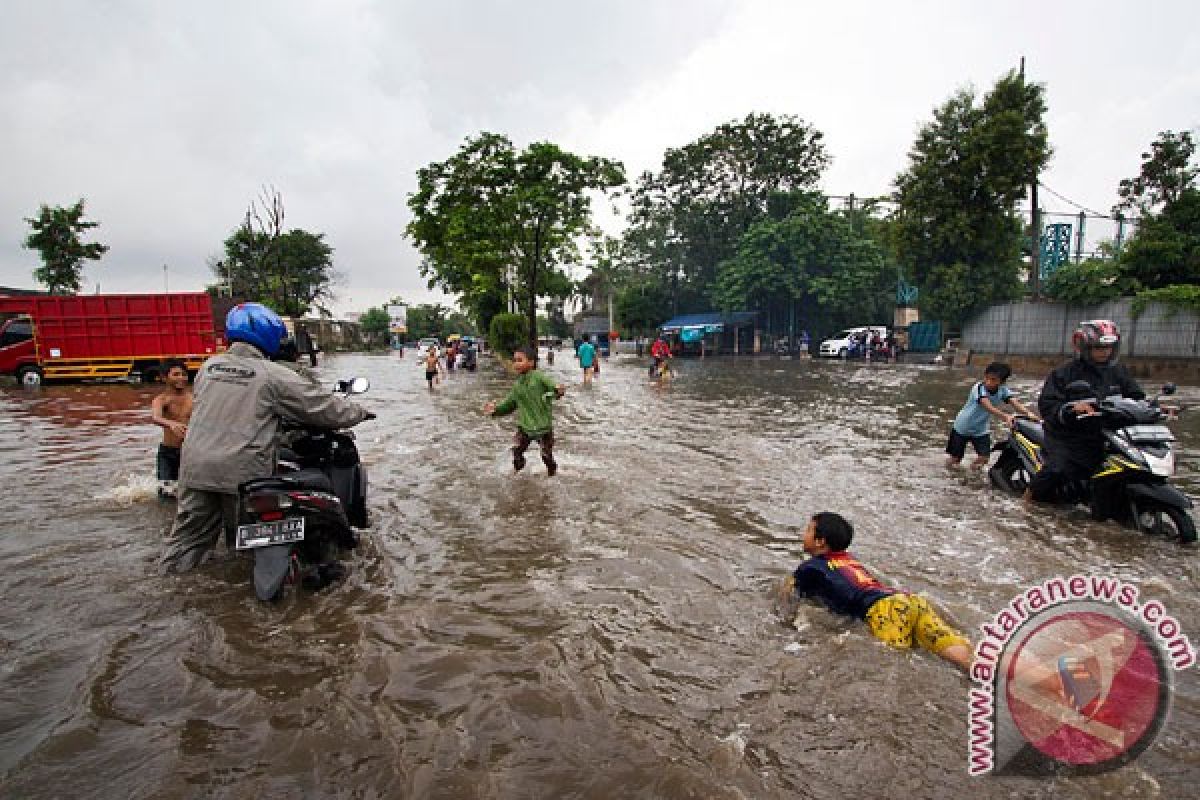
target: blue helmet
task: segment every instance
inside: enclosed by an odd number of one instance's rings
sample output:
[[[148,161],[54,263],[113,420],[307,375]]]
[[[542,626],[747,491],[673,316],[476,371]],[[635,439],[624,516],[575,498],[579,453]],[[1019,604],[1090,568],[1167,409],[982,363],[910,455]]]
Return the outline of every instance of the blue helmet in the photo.
[[[230,310],[226,318],[226,338],[231,342],[240,341],[253,345],[270,358],[278,352],[282,341],[288,334],[286,327],[281,319],[274,311],[258,303],[249,302],[239,304]]]

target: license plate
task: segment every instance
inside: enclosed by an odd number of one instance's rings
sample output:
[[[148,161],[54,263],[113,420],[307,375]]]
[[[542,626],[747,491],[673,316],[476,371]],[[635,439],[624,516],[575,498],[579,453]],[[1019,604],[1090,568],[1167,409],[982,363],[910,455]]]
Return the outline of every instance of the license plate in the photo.
[[[240,525],[237,530],[235,545],[237,550],[251,549],[300,541],[304,540],[304,517],[246,525]]]

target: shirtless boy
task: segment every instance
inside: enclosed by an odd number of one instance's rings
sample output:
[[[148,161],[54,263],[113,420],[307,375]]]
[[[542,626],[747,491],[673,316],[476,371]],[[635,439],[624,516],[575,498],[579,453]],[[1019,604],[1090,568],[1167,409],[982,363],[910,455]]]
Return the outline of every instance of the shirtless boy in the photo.
[[[154,398],[152,405],[152,421],[163,429],[163,438],[157,452],[157,475],[159,482],[159,496],[174,496],[176,482],[179,474],[181,449],[193,408],[193,396],[185,364],[177,359],[165,363],[166,372],[165,377],[166,389]]]

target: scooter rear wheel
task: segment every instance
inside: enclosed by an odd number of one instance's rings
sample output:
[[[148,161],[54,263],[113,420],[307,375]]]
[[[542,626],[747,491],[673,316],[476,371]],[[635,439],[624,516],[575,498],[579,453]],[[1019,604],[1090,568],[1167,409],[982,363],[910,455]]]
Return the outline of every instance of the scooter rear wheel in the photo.
[[[1184,543],[1196,542],[1197,534],[1194,522],[1189,513],[1182,509],[1155,502],[1144,502],[1135,504],[1133,511],[1133,521],[1138,530],[1145,533],[1163,535],[1169,538],[1177,538]]]

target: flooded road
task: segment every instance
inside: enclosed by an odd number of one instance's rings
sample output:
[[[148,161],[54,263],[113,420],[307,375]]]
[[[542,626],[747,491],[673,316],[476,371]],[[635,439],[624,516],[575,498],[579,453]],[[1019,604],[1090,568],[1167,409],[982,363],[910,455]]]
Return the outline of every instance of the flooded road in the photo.
[[[1055,575],[1092,571],[1129,579],[1165,605],[1195,642],[1200,640],[1199,552],[1067,512],[1028,512],[975,475],[942,468],[945,435],[975,376],[953,369],[758,359],[683,362],[669,387],[647,386],[643,365],[631,359],[607,361],[595,387],[584,389],[566,352],[546,371],[570,387],[555,413],[559,475],[550,480],[536,457],[514,478],[508,454],[515,417],[491,420],[478,410],[513,381],[490,361],[429,393],[413,356],[332,356],[320,369],[325,380],[363,373],[374,383],[363,402],[380,416],[358,428],[360,450],[370,471],[372,524],[345,583],[318,595],[294,593],[276,607],[255,601],[245,562],[231,558],[183,576],[159,578],[154,565],[174,510],[154,497],[154,450],[159,434],[148,422],[152,389],[119,385],[0,389],[0,477],[6,501],[0,548],[0,795],[7,797],[701,798],[850,797],[1192,797],[1200,774],[1200,686],[1195,669],[1177,675],[1172,714],[1156,743],[1138,761],[1110,774],[1049,780],[966,776],[968,680],[932,656],[889,651],[860,624],[806,606],[804,631],[784,626],[772,609],[771,587],[800,561],[802,529],[812,512],[836,509],[856,525],[855,552],[891,583],[928,593],[953,621],[973,634],[1019,591]],[[1200,497],[1200,412],[1174,423],[1182,455],[1178,484]],[[1041,380],[1013,378],[1009,386],[1030,402]],[[1200,403],[1200,389],[1182,390],[1184,404]]]

